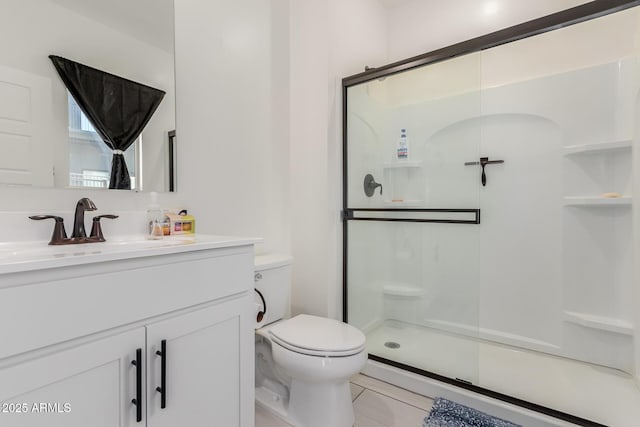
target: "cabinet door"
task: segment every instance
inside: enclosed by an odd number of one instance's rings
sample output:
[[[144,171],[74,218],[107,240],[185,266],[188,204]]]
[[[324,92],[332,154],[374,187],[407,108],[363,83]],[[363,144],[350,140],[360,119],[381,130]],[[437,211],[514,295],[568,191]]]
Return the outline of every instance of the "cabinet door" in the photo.
[[[248,297],[243,297],[147,326],[148,370],[148,427],[205,426],[237,427],[253,425],[253,399],[247,409],[247,384],[253,392],[253,335],[248,320],[248,308],[250,304]],[[162,386],[162,367],[163,357],[166,364],[164,393],[166,406],[162,408],[162,394],[157,388]],[[161,352],[163,339],[165,343],[165,351]]]
[[[145,334],[144,327],[117,335],[91,342],[0,369],[0,427],[133,427],[140,424],[136,424],[136,410],[131,400],[136,397],[136,367],[131,363],[136,357],[136,349],[141,349],[144,356]],[[144,370],[142,380],[144,385]]]

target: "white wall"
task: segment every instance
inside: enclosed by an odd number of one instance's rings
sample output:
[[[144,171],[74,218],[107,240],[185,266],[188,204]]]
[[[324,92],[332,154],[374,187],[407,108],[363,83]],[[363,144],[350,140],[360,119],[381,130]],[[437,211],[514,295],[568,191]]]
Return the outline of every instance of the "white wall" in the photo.
[[[341,194],[341,77],[364,70],[364,65],[386,62],[386,17],[384,8],[375,0],[357,0],[346,2],[335,0],[291,1],[291,153],[292,251],[294,258],[294,286],[292,296],[293,314],[303,312],[337,318],[341,318],[341,258],[342,238],[340,224]]]
[[[290,132],[291,142],[290,160],[291,164],[292,252],[294,258],[292,300],[292,315],[302,312],[313,314],[327,314],[328,292],[329,238],[327,234],[330,224],[328,200],[330,192],[328,180],[328,127],[329,119],[327,82],[328,70],[328,9],[326,0],[290,1],[291,13],[290,18],[291,90],[290,94],[291,110]]]
[[[286,23],[288,11],[286,1],[239,0],[213,1],[205,0],[181,0],[176,2],[176,69],[179,191],[180,197],[189,202],[190,210],[197,218],[197,231],[201,233],[254,236],[265,238],[260,250],[289,252],[289,216],[288,187],[289,183],[288,92],[288,68],[286,43],[288,30]]]
[[[67,234],[71,235],[73,224],[73,215],[76,203],[81,197],[89,197],[96,205],[99,210],[85,214],[85,226],[90,228],[91,216],[105,214],[119,214],[120,218],[110,221],[102,221],[103,232],[106,238],[116,235],[130,235],[143,233],[144,227],[145,210],[149,202],[149,195],[145,193],[139,193],[128,191],[108,190],[21,188],[0,187],[0,219],[3,225],[0,235],[0,241],[6,242],[26,240],[41,241],[49,241],[53,228],[53,221],[33,221],[27,218],[29,215],[46,214],[58,215],[64,217]],[[162,193],[159,197],[159,202],[164,206],[183,206],[183,202],[176,194]]]
[[[400,3],[388,11],[388,37],[389,61],[393,62],[424,53],[489,33],[581,4],[589,2],[585,0],[547,0],[525,1],[495,0],[448,0],[434,1],[414,0]]]

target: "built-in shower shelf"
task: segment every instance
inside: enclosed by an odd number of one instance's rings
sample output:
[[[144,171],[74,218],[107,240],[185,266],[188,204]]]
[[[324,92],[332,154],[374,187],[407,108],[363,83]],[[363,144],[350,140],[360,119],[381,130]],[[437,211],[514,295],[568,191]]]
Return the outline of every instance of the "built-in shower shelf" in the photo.
[[[565,155],[570,155],[584,153],[592,153],[610,151],[629,148],[632,146],[632,140],[622,140],[618,141],[600,143],[586,144],[574,145],[565,147],[564,151]]]
[[[632,204],[632,196],[625,196],[617,198],[608,198],[593,196],[589,196],[585,197],[581,196],[568,196],[564,198],[564,205],[567,206],[628,206]]]
[[[402,161],[391,162],[387,162],[383,164],[384,169],[392,169],[417,168],[422,167],[422,161],[418,160],[406,160],[404,161],[400,160]]]
[[[385,206],[394,207],[413,207],[420,206],[422,205],[424,201],[423,200],[415,199],[411,199],[403,200],[405,199],[401,200],[385,200],[384,202]]]
[[[384,295],[409,298],[418,297],[422,297],[425,293],[424,288],[410,284],[394,282],[385,283],[383,287],[383,291]]]
[[[629,322],[622,319],[600,316],[590,314],[568,311],[564,311],[564,320],[571,323],[577,324],[584,327],[595,329],[627,335],[631,335],[633,332],[633,325]]]

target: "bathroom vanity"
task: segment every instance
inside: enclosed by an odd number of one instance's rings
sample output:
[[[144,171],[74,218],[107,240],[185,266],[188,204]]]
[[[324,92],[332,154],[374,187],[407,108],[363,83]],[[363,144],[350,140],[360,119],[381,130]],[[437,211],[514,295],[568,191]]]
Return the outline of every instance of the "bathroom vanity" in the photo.
[[[0,244],[0,426],[94,427],[139,426],[159,427],[210,425],[253,427],[254,350],[251,316],[253,279],[253,239],[206,236],[192,238],[154,241],[128,240],[62,247]]]

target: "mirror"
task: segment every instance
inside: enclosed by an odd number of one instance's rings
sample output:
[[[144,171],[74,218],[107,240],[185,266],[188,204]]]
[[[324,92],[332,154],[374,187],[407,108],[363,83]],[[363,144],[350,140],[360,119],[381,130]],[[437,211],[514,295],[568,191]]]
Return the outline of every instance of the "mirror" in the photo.
[[[132,187],[138,191],[170,191],[170,182],[176,183],[170,172],[175,151],[175,91],[173,27],[173,0],[57,0],[8,0],[3,3],[3,12],[0,18],[0,51],[4,53],[0,59],[0,185],[67,188],[84,187],[107,188],[111,165],[111,152],[96,135],[91,124],[80,111],[47,56],[56,55],[165,91],[166,95],[139,138],[124,154],[132,179]]]

